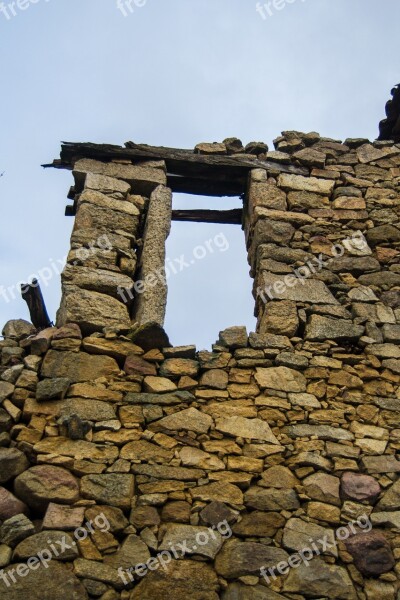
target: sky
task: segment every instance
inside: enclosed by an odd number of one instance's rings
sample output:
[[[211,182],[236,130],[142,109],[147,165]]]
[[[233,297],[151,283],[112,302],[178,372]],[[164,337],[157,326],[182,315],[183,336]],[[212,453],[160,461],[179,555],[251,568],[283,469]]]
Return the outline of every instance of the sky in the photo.
[[[125,0],[56,0],[8,0],[0,3],[1,94],[0,183],[1,220],[0,247],[0,325],[13,318],[30,318],[26,304],[20,298],[17,283],[40,271],[55,275],[41,285],[50,316],[54,321],[61,293],[59,270],[68,250],[73,218],[64,216],[67,194],[73,180],[71,172],[40,168],[59,156],[61,141],[123,144],[127,141],[191,149],[199,142],[221,141],[228,137],[239,137],[243,142],[264,141],[273,149],[272,141],[283,130],[318,131],[324,136],[343,140],[347,137],[376,138],[390,89],[400,81],[399,0],[276,0],[258,3],[252,0],[131,0],[131,13]],[[167,247],[168,258],[191,257],[195,249],[212,239],[214,250],[170,278],[166,328],[173,345],[196,344],[198,349],[209,348],[218,338],[219,331],[232,325],[246,325],[249,332],[255,330],[254,306],[243,232],[239,226],[174,223]],[[233,199],[176,196],[173,208],[228,208],[241,205]]]

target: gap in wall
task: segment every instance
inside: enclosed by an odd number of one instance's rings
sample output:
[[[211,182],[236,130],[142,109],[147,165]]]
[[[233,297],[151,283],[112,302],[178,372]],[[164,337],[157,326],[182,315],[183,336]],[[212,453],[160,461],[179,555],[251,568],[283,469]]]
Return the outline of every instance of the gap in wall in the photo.
[[[196,344],[198,350],[209,349],[217,340],[219,331],[233,325],[245,325],[249,332],[255,330],[254,301],[252,294],[253,281],[249,274],[244,233],[240,225],[234,225],[180,222],[173,222],[170,235],[167,241],[167,266],[170,270],[165,328],[173,345],[181,345]],[[242,200],[238,198],[227,198],[195,196],[175,193],[173,199],[173,209],[200,209],[227,210],[235,208],[242,208]]]

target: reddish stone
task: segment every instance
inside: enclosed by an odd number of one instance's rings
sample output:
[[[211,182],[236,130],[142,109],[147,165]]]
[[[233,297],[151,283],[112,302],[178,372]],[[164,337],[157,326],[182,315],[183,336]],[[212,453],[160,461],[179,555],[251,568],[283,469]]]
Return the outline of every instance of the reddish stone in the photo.
[[[364,575],[368,577],[375,576],[388,572],[394,567],[395,562],[390,545],[383,534],[378,531],[371,531],[367,532],[361,532],[346,540],[345,543],[347,550],[353,557],[356,568]]]
[[[79,499],[79,486],[76,478],[63,468],[47,465],[38,465],[29,469],[17,477],[14,483],[15,494],[27,504],[30,508],[41,511],[46,510],[50,502],[66,504],[72,504]]]
[[[28,507],[11,493],[6,489],[0,486],[0,520],[4,521],[12,517],[22,513],[24,514],[28,514]]]
[[[43,529],[68,531],[69,530],[74,530],[82,526],[85,514],[85,507],[71,507],[53,503],[49,503],[42,525]]]
[[[129,375],[137,374],[144,375],[157,375],[157,370],[155,365],[149,362],[134,354],[130,354],[126,359],[124,367],[124,371]]]
[[[367,475],[350,472],[347,472],[342,475],[341,482],[340,492],[342,499],[348,500],[361,501],[365,500],[371,503],[378,497],[381,491],[379,483],[372,477]]]

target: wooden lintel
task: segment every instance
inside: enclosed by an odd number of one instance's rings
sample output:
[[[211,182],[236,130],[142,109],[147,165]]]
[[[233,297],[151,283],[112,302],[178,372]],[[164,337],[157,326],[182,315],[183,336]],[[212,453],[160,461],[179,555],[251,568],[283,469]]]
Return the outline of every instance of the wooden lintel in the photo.
[[[61,158],[42,166],[49,167],[72,169],[75,161],[81,158],[90,158],[104,161],[121,160],[131,160],[135,161],[148,160],[165,160],[168,172],[177,175],[189,175],[194,176],[201,173],[211,177],[213,170],[228,173],[238,173],[242,170],[247,173],[250,169],[260,168],[277,173],[282,172],[303,175],[309,175],[309,170],[303,167],[287,164],[281,164],[266,160],[259,160],[256,156],[252,157],[248,155],[206,155],[193,153],[195,151],[134,144],[133,142],[127,142],[125,148],[120,146],[88,143],[76,143],[62,142]]]
[[[112,145],[85,143],[76,143],[62,142],[61,159],[54,160],[52,164],[42,166],[66,169],[73,169],[76,161],[85,158],[107,162],[122,160],[137,164],[143,161],[156,160],[161,160],[165,161],[168,177],[168,185],[174,192],[178,192],[197,195],[218,196],[239,196],[246,192],[249,171],[253,169],[265,169],[269,174],[276,175],[286,173],[309,176],[309,169],[293,164],[283,164],[267,160],[260,159],[247,154],[223,155],[210,155],[198,154],[191,150],[186,150],[135,144],[131,142],[127,142],[124,147]]]
[[[233,209],[231,210],[222,211],[214,210],[172,210],[172,220],[175,221],[198,222],[208,223],[229,224],[242,224],[243,209]]]
[[[224,196],[231,197],[236,197],[240,196],[246,192],[246,177],[236,180],[226,181],[216,178],[200,178],[186,177],[171,175],[167,175],[167,185],[175,193],[179,193],[203,196],[218,197]]]

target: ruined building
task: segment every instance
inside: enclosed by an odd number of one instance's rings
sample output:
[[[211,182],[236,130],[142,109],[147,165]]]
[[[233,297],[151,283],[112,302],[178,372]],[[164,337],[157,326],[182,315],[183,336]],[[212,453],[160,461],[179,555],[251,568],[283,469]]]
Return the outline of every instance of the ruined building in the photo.
[[[72,170],[74,181],[67,213],[75,218],[68,261],[62,276],[62,299],[55,326],[39,331],[23,320],[6,323],[0,343],[0,596],[2,600],[167,600],[271,600],[290,599],[395,600],[399,599],[400,504],[400,146],[393,133],[399,122],[392,105],[378,142],[350,138],[343,143],[314,133],[284,132],[271,152],[262,142],[243,146],[237,138],[199,146],[193,151],[129,144],[124,147],[89,144],[63,144],[60,158],[51,166]],[[172,218],[242,225],[254,291],[257,332],[238,326],[222,331],[211,351],[196,351],[195,346],[172,347],[163,326],[167,292],[165,281],[165,244]],[[243,196],[243,211],[173,211],[171,199],[173,191],[216,196]]]

